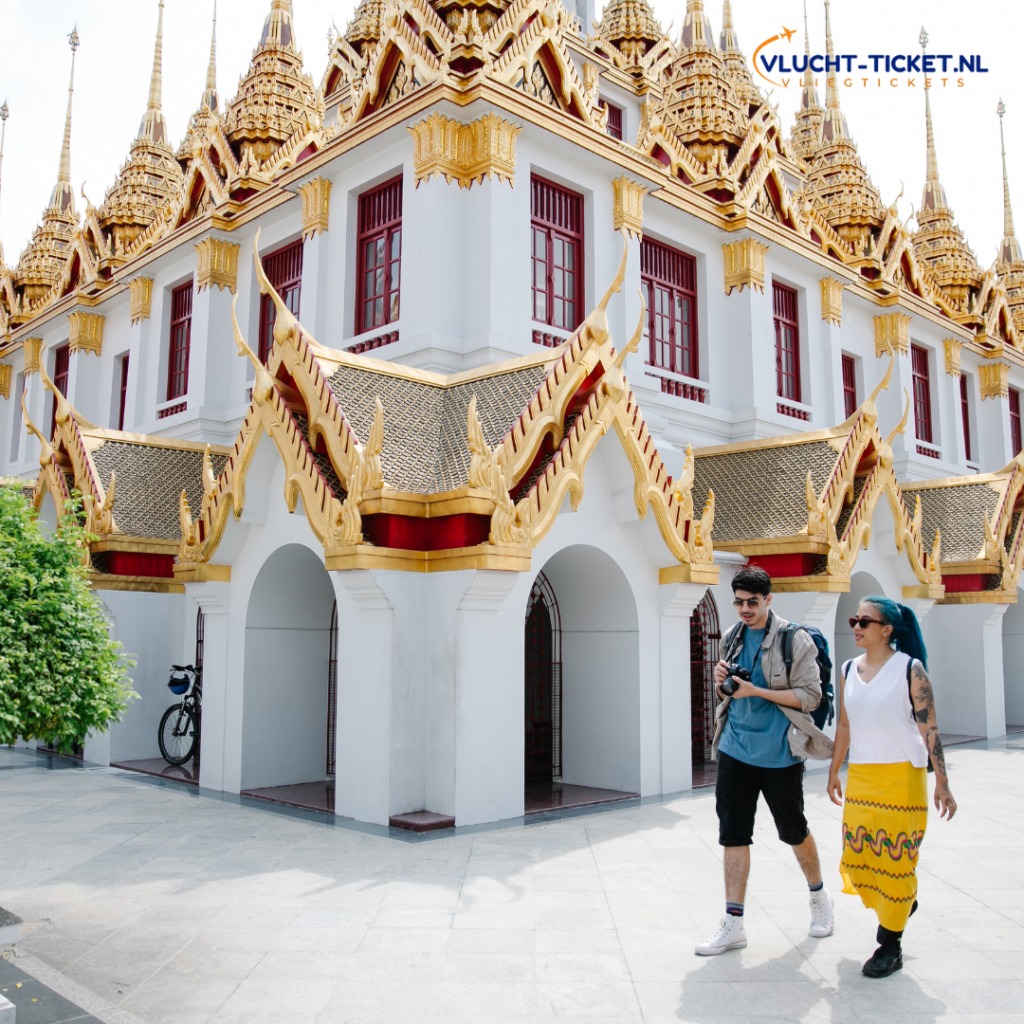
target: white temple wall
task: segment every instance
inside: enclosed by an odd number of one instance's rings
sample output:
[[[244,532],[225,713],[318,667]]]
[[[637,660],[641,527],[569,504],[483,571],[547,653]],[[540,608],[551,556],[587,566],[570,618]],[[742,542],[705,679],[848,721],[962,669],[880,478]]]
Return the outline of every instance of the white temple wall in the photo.
[[[1005,709],[1006,726],[1024,726],[1024,607],[1018,595],[1018,603],[1008,606],[1002,620],[1002,635]]]

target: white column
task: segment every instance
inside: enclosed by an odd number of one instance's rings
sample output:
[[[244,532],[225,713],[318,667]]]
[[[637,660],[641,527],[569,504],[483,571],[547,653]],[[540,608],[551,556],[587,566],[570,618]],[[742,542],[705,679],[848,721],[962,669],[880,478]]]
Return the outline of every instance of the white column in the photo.
[[[690,637],[691,617],[706,593],[708,587],[703,584],[684,583],[662,587],[659,595],[662,605],[660,623],[661,748],[662,752],[661,793],[672,793],[692,789],[692,760],[691,741],[692,721],[690,683]]]
[[[1006,735],[1005,693],[1002,636],[1002,620],[1009,605],[992,605],[987,607],[988,613],[982,624],[984,663],[986,737],[997,737]]]

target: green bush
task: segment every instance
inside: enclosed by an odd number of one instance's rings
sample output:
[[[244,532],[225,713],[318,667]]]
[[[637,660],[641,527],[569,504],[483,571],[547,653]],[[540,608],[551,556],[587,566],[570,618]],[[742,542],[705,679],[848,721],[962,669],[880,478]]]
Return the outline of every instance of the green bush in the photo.
[[[44,533],[19,487],[0,486],[0,744],[9,745],[20,739],[37,740],[68,752],[91,732],[103,731],[120,718],[134,696],[126,670],[134,663],[122,656],[120,644],[110,639],[107,620],[88,583],[81,555],[87,536],[80,524],[81,502],[75,498],[54,534]]]

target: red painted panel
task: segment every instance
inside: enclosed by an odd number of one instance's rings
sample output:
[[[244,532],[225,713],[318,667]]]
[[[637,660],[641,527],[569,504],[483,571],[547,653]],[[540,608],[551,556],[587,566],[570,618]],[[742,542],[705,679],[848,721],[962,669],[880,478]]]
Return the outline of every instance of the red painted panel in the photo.
[[[487,542],[490,530],[490,517],[482,514],[462,514],[430,519],[384,513],[363,516],[363,530],[370,542],[379,547],[423,551],[434,551],[473,546]]]
[[[967,574],[965,575],[943,575],[942,580],[947,593],[981,592],[987,588],[988,574]]]
[[[802,576],[811,575],[818,557],[815,553],[794,553],[790,554],[753,556],[749,557],[749,564],[764,569],[772,578]]]
[[[162,578],[173,578],[174,555],[149,554],[133,552],[109,552],[107,556],[107,565],[112,575],[157,577]]]

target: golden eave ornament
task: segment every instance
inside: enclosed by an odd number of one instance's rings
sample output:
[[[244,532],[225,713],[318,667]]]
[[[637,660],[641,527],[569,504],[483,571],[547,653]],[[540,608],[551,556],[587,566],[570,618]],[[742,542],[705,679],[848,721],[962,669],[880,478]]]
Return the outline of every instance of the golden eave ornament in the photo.
[[[491,112],[470,123],[464,125],[436,111],[408,129],[414,140],[413,158],[416,184],[443,175],[448,183],[455,179],[461,188],[469,189],[473,183],[496,176],[514,186],[516,158],[516,139],[523,129]]]

